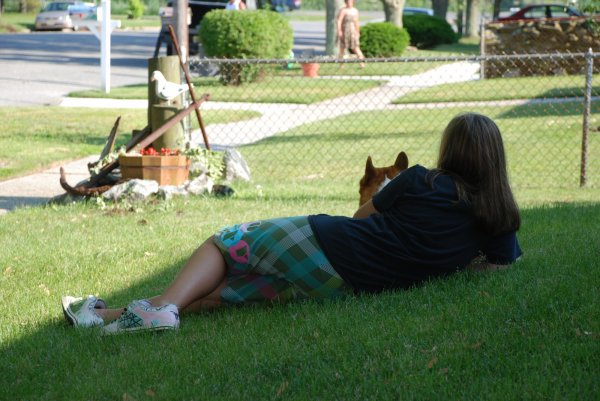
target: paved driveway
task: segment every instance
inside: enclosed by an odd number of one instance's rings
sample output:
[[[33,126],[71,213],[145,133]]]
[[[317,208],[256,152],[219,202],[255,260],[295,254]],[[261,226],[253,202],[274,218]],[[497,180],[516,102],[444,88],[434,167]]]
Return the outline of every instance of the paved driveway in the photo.
[[[100,43],[90,32],[35,32],[20,34],[0,34],[0,106],[16,105],[21,106],[31,105],[58,104],[63,96],[72,91],[93,88],[100,88]],[[152,57],[158,32],[141,31],[137,32],[116,31],[112,36],[111,87],[146,82],[147,59]]]

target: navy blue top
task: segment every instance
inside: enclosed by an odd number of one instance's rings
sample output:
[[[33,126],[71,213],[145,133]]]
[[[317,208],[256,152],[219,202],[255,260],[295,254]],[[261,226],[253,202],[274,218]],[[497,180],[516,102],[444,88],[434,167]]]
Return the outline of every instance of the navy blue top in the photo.
[[[405,288],[432,277],[446,275],[466,267],[475,257],[484,254],[488,262],[494,264],[508,264],[513,262],[522,254],[515,232],[493,237],[478,228],[471,207],[463,201],[458,201],[458,195],[453,179],[446,175],[437,175],[433,187],[425,180],[428,170],[418,164],[404,171],[373,197],[373,205],[378,212],[362,219],[339,216],[311,215],[309,221],[320,246],[338,274],[357,291],[377,292],[387,288]]]

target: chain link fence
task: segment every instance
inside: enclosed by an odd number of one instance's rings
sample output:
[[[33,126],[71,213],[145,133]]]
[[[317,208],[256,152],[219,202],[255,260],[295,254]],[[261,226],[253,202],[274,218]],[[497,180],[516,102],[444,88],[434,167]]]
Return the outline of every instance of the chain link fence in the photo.
[[[534,188],[558,188],[600,185],[600,87],[592,66],[600,64],[600,55],[591,53],[429,58],[366,59],[362,64],[359,60],[314,59],[308,60],[238,60],[192,59],[189,67],[198,77],[197,93],[211,93],[211,100],[202,105],[202,114],[226,113],[240,121],[224,124],[209,124],[206,128],[210,144],[215,148],[236,147],[253,169],[263,174],[303,165],[303,177],[348,174],[354,179],[362,173],[367,156],[371,155],[376,166],[392,165],[399,150],[407,152],[411,164],[435,165],[441,132],[452,117],[463,112],[483,113],[494,119],[503,133],[512,182],[515,187]],[[219,72],[231,67],[232,63],[251,68],[262,77],[260,81],[236,86],[223,86],[219,80]],[[576,62],[586,66],[576,74],[537,76],[536,70],[546,70],[553,65],[565,65]],[[529,76],[513,76],[503,73],[502,68],[509,70],[515,65],[531,69]],[[318,78],[304,77],[308,62],[319,62]],[[500,78],[482,79],[482,74],[492,64]],[[202,145],[201,135],[195,131],[192,139]]]

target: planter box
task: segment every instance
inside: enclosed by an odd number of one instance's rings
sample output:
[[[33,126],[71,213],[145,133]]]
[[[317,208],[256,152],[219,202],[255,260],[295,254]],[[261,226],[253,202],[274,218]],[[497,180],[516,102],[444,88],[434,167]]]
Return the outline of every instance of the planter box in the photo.
[[[180,155],[175,156],[119,155],[119,162],[121,170],[121,174],[124,179],[132,179],[136,178],[140,179],[155,180],[161,185],[179,185],[188,179],[189,174],[190,160],[185,156]]]

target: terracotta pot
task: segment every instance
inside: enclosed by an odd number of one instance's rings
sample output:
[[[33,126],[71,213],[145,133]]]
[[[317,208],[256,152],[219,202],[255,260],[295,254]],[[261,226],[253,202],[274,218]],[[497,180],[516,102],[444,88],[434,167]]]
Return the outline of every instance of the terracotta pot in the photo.
[[[318,77],[318,72],[320,67],[320,63],[302,63],[303,75],[306,77]]]
[[[119,160],[121,174],[124,179],[132,179],[137,178],[157,181],[161,185],[179,185],[188,179],[189,173],[190,160],[185,156],[180,155],[176,156],[120,155]]]

